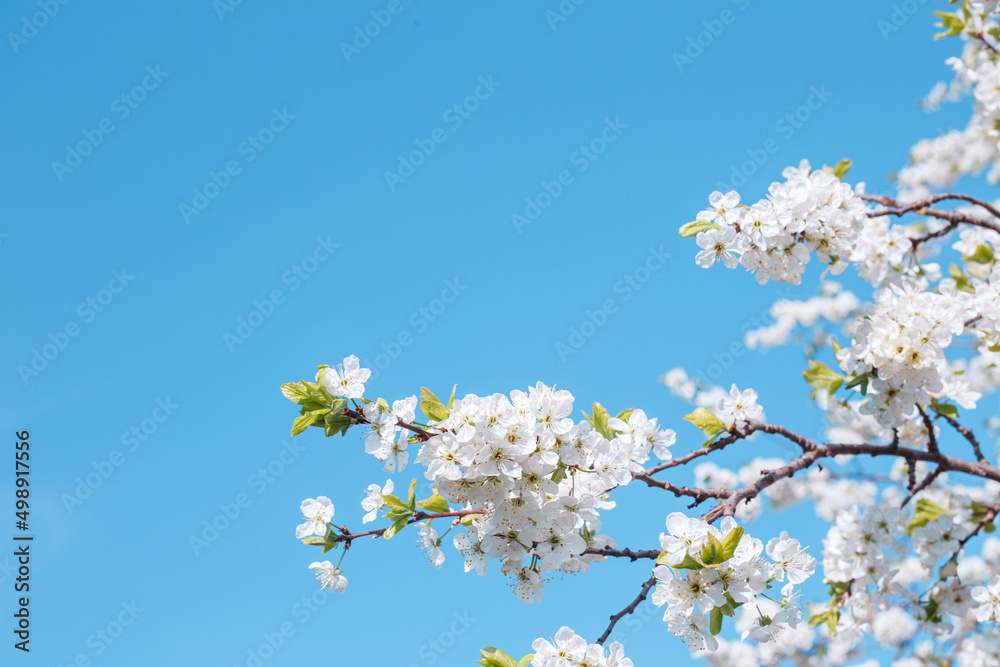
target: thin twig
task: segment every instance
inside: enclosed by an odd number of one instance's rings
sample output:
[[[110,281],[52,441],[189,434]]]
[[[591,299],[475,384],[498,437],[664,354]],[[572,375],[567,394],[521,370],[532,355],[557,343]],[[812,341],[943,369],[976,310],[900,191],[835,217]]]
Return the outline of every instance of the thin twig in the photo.
[[[944,418],[951,426],[970,442],[978,461],[987,465],[991,465],[983,455],[978,442],[971,431],[957,422],[954,418],[939,413],[939,416]]]
[[[407,526],[427,519],[432,519],[452,517],[461,517],[474,514],[483,514],[483,510],[463,510],[443,513],[429,513],[421,511],[416,512],[408,521]],[[345,548],[349,548],[352,541],[359,538],[368,536],[377,537],[381,536],[391,525],[381,529],[357,533],[350,533],[345,525],[340,528],[342,534],[335,537],[334,543],[345,543]]]
[[[921,406],[917,405],[917,409],[922,418],[924,424],[927,430],[927,441],[928,451],[937,453],[939,450],[935,433],[935,428],[930,418]]]
[[[900,505],[900,509],[904,508],[912,498],[925,489],[943,472],[941,468],[935,468],[934,470],[927,474],[925,478],[921,481],[919,485],[914,485],[910,492]]]
[[[601,636],[597,639],[596,643],[603,646],[604,643],[610,635],[617,623],[625,616],[634,612],[640,603],[646,599],[649,591],[657,581],[655,575],[651,575],[643,584],[639,595],[627,606],[619,612],[610,617],[610,624]]]

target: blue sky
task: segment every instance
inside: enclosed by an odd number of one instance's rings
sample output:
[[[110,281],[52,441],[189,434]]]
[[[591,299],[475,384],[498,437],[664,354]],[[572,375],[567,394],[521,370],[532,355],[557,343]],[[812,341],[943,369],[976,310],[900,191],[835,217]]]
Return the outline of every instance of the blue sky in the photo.
[[[566,623],[592,641],[647,577],[646,564],[613,563],[547,586],[543,606],[524,606],[497,573],[466,576],[453,549],[439,572],[413,547],[413,536],[357,545],[343,564],[351,582],[346,596],[321,595],[307,567],[318,554],[293,539],[300,500],[323,494],[334,499],[337,521],[360,527],[363,488],[386,477],[355,435],[326,440],[316,428],[290,442],[295,408],[277,389],[351,353],[379,369],[369,391],[393,400],[419,391],[506,392],[542,381],[572,390],[580,406],[641,407],[679,432],[678,452],[702,442],[656,377],[673,365],[706,370],[781,293],[738,272],[697,268],[694,243],[675,234],[735,172],[752,172],[740,191],[755,201],[788,164],[854,159],[851,177],[882,191],[916,139],[963,124],[964,107],[925,115],[914,102],[949,73],[943,62],[957,45],[933,40],[932,2],[907,15],[892,3],[649,2],[436,3],[407,0],[337,4],[194,3],[97,5],[16,0],[0,13],[3,93],[0,266],[5,323],[2,420],[8,433],[31,430],[32,655],[3,646],[3,664],[248,665],[268,641],[281,645],[263,663],[466,665],[493,643],[519,655]],[[815,434],[799,351],[735,357],[720,382],[755,387],[772,420]],[[622,545],[651,549],[676,501],[629,488],[604,526]],[[639,663],[687,652],[649,609],[624,627],[629,654]],[[13,576],[1,556],[4,615],[14,612]],[[604,323],[577,348],[570,339],[589,314]],[[12,462],[1,486],[13,536]],[[778,517],[755,528],[765,540],[788,522]],[[781,447],[761,440],[750,456],[782,453]],[[816,273],[811,281],[790,294],[812,295]]]

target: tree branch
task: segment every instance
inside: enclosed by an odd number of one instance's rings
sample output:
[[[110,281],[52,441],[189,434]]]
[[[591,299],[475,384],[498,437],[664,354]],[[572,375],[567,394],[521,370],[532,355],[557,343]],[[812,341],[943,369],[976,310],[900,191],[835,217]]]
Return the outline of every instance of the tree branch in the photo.
[[[625,616],[634,612],[640,603],[646,599],[649,591],[657,581],[655,575],[651,575],[643,584],[640,593],[631,603],[618,613],[611,616],[609,625],[602,635],[597,639],[596,643],[603,646],[604,643],[610,635],[618,621]]]
[[[483,510],[461,510],[452,512],[440,513],[429,513],[421,511],[416,512],[407,522],[407,526],[427,519],[432,519],[452,517],[461,517],[474,514],[482,514]],[[345,525],[340,528],[342,534],[337,536],[335,540],[335,544],[345,543],[345,549],[349,549],[352,541],[358,538],[370,536],[375,537],[381,536],[390,526],[375,530],[358,533],[350,533]]]
[[[587,548],[582,554],[588,554],[612,557],[628,558],[633,562],[639,559],[650,559],[655,560],[660,556],[661,550],[645,550],[633,551],[629,549],[617,549],[607,546],[599,549],[595,548]]]
[[[950,200],[964,201],[978,206],[987,211],[1000,221],[1000,211],[987,202],[962,193],[940,193],[919,201],[904,205],[889,197],[877,195],[865,194],[858,195],[862,200],[881,204],[887,207],[889,211],[877,211],[869,213],[869,217],[879,217],[883,215],[890,215],[901,216],[911,212],[916,212],[920,214],[929,215],[926,209],[930,205],[941,201]],[[946,213],[956,213],[953,211],[942,211]],[[989,221],[984,221],[988,224],[996,224]],[[983,219],[973,218],[977,220]]]
[[[983,464],[993,466],[986,459],[982,453],[979,444],[971,431],[957,422],[954,418],[939,413],[939,417],[943,417],[953,428],[969,441],[973,448],[977,461]]]

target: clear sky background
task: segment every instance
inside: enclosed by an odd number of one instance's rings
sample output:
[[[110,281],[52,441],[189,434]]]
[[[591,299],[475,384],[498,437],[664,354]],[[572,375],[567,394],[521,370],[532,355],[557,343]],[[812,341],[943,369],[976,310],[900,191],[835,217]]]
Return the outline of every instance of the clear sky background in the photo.
[[[372,2],[330,3],[51,3],[15,0],[0,12],[2,33],[0,277],[3,286],[2,419],[6,441],[0,499],[4,541],[14,536],[13,432],[31,430],[32,638],[30,656],[12,649],[13,558],[1,555],[3,665],[252,665],[268,635],[279,646],[262,664],[470,665],[489,644],[519,655],[566,623],[592,642],[648,575],[648,563],[613,562],[547,585],[542,606],[518,602],[493,564],[486,578],[465,574],[453,548],[438,571],[414,548],[415,530],[388,542],[358,543],[343,563],[350,582],[346,595],[320,594],[308,566],[320,553],[294,540],[301,499],[327,494],[337,506],[335,521],[360,530],[362,489],[387,478],[355,433],[330,440],[314,428],[287,445],[295,408],[278,389],[350,354],[381,367],[368,390],[392,401],[429,388],[486,394],[525,388],[540,380],[573,391],[580,409],[600,400],[613,411],[639,406],[679,432],[678,453],[700,445],[700,433],[679,418],[689,410],[656,381],[671,366],[705,371],[783,293],[776,284],[761,288],[742,271],[702,270],[694,264],[695,244],[675,232],[705,206],[708,195],[755,153],[761,163],[740,190],[755,201],[788,164],[855,161],[850,177],[883,192],[915,140],[965,123],[965,106],[926,115],[914,103],[950,72],[943,63],[958,43],[931,40],[934,2],[907,16],[889,2],[822,3],[587,1],[558,21],[559,3]],[[817,435],[799,350],[735,356],[718,382],[755,387],[771,420]],[[629,488],[604,526],[623,546],[654,549],[666,515],[684,504],[651,490]],[[638,665],[688,657],[649,604],[620,635]],[[579,350],[557,347],[609,299],[615,310]],[[757,439],[733,460],[787,453],[779,444]],[[799,515],[777,515],[750,530],[766,541]],[[671,255],[656,272],[636,274],[653,252]],[[614,139],[590,158],[579,151],[603,134]],[[819,269],[810,265],[810,280],[790,295],[811,296]],[[400,162],[424,145],[412,173]],[[803,534],[818,557],[821,534]],[[675,59],[701,37],[688,63]],[[627,276],[646,280],[636,289],[621,287]],[[416,467],[395,478],[404,488]],[[512,214],[536,216],[519,227]]]

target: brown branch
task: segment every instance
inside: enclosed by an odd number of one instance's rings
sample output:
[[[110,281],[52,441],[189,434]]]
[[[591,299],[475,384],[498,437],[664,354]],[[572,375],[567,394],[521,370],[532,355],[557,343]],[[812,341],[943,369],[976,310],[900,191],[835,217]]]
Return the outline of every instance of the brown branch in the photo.
[[[916,212],[926,215],[925,209],[932,204],[947,200],[958,200],[967,202],[982,208],[1000,220],[1000,211],[987,202],[962,193],[940,193],[919,201],[904,205],[889,197],[877,195],[865,194],[858,195],[862,200],[882,204],[891,210],[870,212],[868,217],[879,217],[883,215],[890,215],[901,216],[907,213]]]
[[[846,454],[852,455],[891,456],[901,457],[910,462],[911,476],[911,483],[908,488],[915,488],[915,461],[920,460],[936,464],[941,472],[954,471],[1000,482],[1000,470],[985,462],[972,463],[945,455],[941,453],[900,447],[866,444],[857,445],[839,444],[824,444],[806,452],[803,456],[793,460],[783,467],[766,473],[753,484],[737,490],[717,506],[701,517],[710,524],[723,515],[733,515],[739,502],[751,499],[778,481],[790,477],[821,459]]]
[[[927,488],[944,471],[940,468],[935,468],[934,470],[927,474],[925,478],[921,481],[919,485],[911,485],[911,491],[903,501],[900,506],[900,509],[904,508],[909,502],[914,497],[921,491]]]
[[[692,507],[712,497],[722,500],[716,507],[701,516],[708,524],[725,515],[732,516],[739,502],[753,498],[775,483],[809,467],[821,459],[844,455],[894,456],[908,460],[910,471],[908,488],[912,490],[903,505],[919,492],[927,487],[942,473],[951,470],[1000,482],[1000,471],[983,459],[979,453],[978,444],[974,444],[979,460],[975,464],[942,454],[939,450],[932,424],[926,414],[921,410],[928,429],[928,451],[900,447],[898,431],[894,429],[892,442],[888,445],[864,444],[818,444],[779,425],[750,423],[741,431],[734,431],[710,447],[697,449],[682,457],[668,461],[633,475],[633,478],[674,493],[676,497],[687,496],[695,499]],[[654,473],[682,465],[746,437],[757,431],[779,435],[798,445],[804,453],[778,470],[767,471],[753,484],[740,489],[692,489],[653,479]],[[625,616],[632,613],[646,597],[657,579],[652,575],[643,585],[639,595],[625,608],[610,617],[610,624],[596,642],[602,645],[607,640],[617,623]],[[628,549],[617,550],[606,547],[602,549],[588,549],[583,553],[630,558],[633,562],[639,558],[657,558],[659,553],[653,550],[634,552]],[[915,475],[916,460],[933,463],[938,466],[917,486]],[[960,547],[1000,512],[1000,501],[987,514],[974,531],[960,543]],[[971,432],[966,429],[964,435],[974,442]],[[953,427],[965,429],[954,421]]]
[[[660,556],[661,550],[645,550],[633,551],[629,549],[615,549],[609,546],[606,546],[600,549],[591,547],[584,550],[583,554],[600,555],[600,556],[628,558],[633,562],[639,559],[650,559],[655,560]]]
[[[744,439],[758,431],[771,434],[780,435],[800,446],[805,452],[817,445],[807,438],[799,435],[782,426],[771,424],[755,423],[751,422],[746,425],[742,431],[734,430],[710,446],[697,449],[680,458],[670,460],[645,470],[640,473],[635,473],[633,477],[644,480],[643,476],[650,476],[661,471],[686,464],[696,458],[707,455],[739,440]]]
[[[682,457],[670,460],[645,470],[638,474],[651,475],[661,471],[686,464],[692,460],[719,450],[736,441],[744,438],[754,431],[745,429],[744,431],[734,431],[714,443],[709,447],[703,447],[695,450]]]
[[[922,407],[918,405],[917,409],[922,418],[924,424],[927,430],[927,441],[928,451],[937,453],[939,450],[935,433],[935,428],[929,417]]]
[[[462,510],[443,513],[429,513],[421,511],[416,512],[408,521],[407,526],[427,519],[432,519],[452,517],[461,517],[474,514],[482,514],[484,510]],[[345,525],[340,528],[342,534],[335,537],[334,544],[345,543],[345,549],[349,549],[352,541],[358,538],[370,536],[374,537],[378,537],[384,534],[391,526],[375,530],[358,533],[350,533]]]
[[[983,45],[987,49],[994,53],[994,54],[998,53],[997,48],[990,44],[988,40],[986,40],[984,33],[980,31],[973,34]]]
[[[416,437],[422,442],[429,440],[435,434],[426,430],[405,422],[397,417],[397,425],[416,434]],[[345,408],[342,414],[347,415],[355,424],[370,424],[371,422],[364,417],[363,413],[360,409],[356,410],[352,410],[349,408]],[[321,426],[323,424],[314,424]]]
[[[640,603],[646,599],[649,591],[657,581],[655,575],[651,575],[643,584],[639,595],[627,606],[619,612],[610,617],[610,624],[601,636],[597,639],[596,643],[603,646],[604,643],[610,635],[617,623],[625,616],[634,612]]]
[[[964,546],[970,540],[995,518],[1000,511],[1000,501],[999,501],[988,509],[984,517],[980,520],[975,528],[971,531],[969,535],[959,541],[959,548],[954,552],[953,558],[957,557],[958,553]]]
[[[739,502],[743,500],[748,500],[758,495],[762,491],[782,479],[789,478],[797,472],[810,466],[822,455],[821,450],[818,448],[807,452],[801,457],[794,459],[785,466],[773,471],[768,471],[753,484],[737,490],[724,501],[711,510],[705,513],[701,518],[708,523],[712,523],[721,516],[732,516]]]
[[[973,433],[967,428],[958,423],[954,418],[939,413],[939,417],[943,417],[951,426],[970,442],[978,461],[982,464],[991,465],[985,458]]]
[[[921,237],[910,239],[912,249],[916,249],[919,245],[935,238],[942,237],[954,230],[958,227],[958,223],[953,222],[934,232],[929,233]]]
[[[981,207],[1000,220],[1000,211],[987,202],[966,195],[955,193],[942,193],[911,204],[902,205],[892,198],[876,195],[859,195],[863,200],[881,204],[887,208],[868,212],[868,217],[878,217],[889,215],[900,217],[909,213],[914,213],[947,221],[949,223],[946,227],[916,238],[910,238],[912,249],[916,250],[920,244],[945,235],[957,228],[959,224],[969,224],[1000,232],[1000,223],[995,221],[951,210],[928,208],[930,204],[945,200],[956,200],[965,201]]]
[[[733,493],[732,489],[717,488],[703,489],[697,488],[693,489],[686,486],[682,487],[677,486],[667,481],[663,481],[655,479],[644,473],[634,473],[632,478],[643,482],[649,487],[657,487],[673,493],[675,497],[688,496],[693,498],[694,502],[687,507],[692,508],[711,498],[726,498]]]

